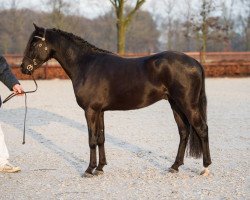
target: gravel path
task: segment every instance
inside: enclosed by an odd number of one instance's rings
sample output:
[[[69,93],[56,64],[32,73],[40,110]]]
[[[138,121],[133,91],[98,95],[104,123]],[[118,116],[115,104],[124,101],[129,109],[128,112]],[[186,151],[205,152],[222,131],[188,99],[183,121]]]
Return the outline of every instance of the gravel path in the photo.
[[[67,80],[38,81],[39,88],[37,93],[28,96],[28,107],[26,144],[22,146],[22,135],[24,111],[24,97],[16,98],[4,105],[0,112],[0,122],[4,131],[12,162],[22,167],[22,172],[15,174],[0,174],[0,199],[93,199],[212,199],[250,199],[250,163],[250,78],[235,79],[231,78],[206,79],[206,85],[208,101],[208,119],[211,154],[212,158],[211,173],[210,177],[203,177],[198,175],[202,167],[202,159],[197,160],[190,158],[185,158],[185,165],[181,167],[179,174],[171,174],[166,171],[174,161],[177,151],[179,140],[177,129],[169,104],[165,101],[161,101],[149,107],[140,110],[108,112],[105,113],[106,136],[106,151],[108,164],[104,169],[106,174],[89,179],[80,177],[88,165],[89,156],[88,137],[84,113],[76,103],[72,88],[71,82]],[[33,88],[33,81],[22,81],[24,88],[28,90]],[[1,83],[0,90],[3,98],[10,93]]]

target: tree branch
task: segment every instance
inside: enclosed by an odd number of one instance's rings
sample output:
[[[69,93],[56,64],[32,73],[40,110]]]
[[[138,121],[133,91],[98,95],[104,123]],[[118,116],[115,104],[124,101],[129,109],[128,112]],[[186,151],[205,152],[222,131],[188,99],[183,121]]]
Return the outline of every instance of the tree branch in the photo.
[[[125,19],[125,26],[129,23],[130,23],[131,20],[133,16],[136,12],[142,5],[144,3],[145,3],[146,0],[137,0],[136,5],[134,8],[134,9],[131,10],[128,14]]]
[[[117,18],[119,18],[119,14],[120,10],[119,12],[120,8],[119,10],[120,4],[120,0],[109,0],[113,6],[114,7]]]
[[[109,0],[115,9],[119,8],[118,7],[117,4],[117,0]]]

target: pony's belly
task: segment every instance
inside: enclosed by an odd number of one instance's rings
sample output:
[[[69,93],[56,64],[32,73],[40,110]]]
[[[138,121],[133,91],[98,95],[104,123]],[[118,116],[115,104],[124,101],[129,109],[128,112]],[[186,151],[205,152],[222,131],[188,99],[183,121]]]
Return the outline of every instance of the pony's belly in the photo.
[[[120,98],[116,98],[115,100],[109,102],[103,109],[106,110],[131,110],[143,108],[153,104],[163,99],[167,99],[167,96],[163,94],[159,94],[159,95],[152,96],[144,95],[142,97],[138,98],[138,96],[136,99],[136,95],[134,96]]]

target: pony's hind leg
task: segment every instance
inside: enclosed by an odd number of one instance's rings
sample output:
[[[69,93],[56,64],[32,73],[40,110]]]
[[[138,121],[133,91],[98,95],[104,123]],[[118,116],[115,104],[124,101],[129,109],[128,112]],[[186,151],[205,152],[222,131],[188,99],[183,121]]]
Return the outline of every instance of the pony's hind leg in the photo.
[[[197,141],[195,142],[199,142],[201,147],[200,147],[202,151],[203,157],[203,165],[205,169],[200,174],[205,176],[209,174],[208,166],[211,164],[211,160],[209,147],[208,132],[208,127],[205,119],[204,119],[202,114],[199,108],[194,108],[189,112],[188,117],[190,123],[194,129],[196,131],[192,134],[197,134],[198,137],[194,137]],[[192,142],[190,142],[190,149],[192,152]]]
[[[95,175],[99,175],[103,174],[103,167],[107,164],[106,162],[105,149],[104,145],[105,139],[104,129],[105,131],[104,122],[104,112],[101,112],[99,116],[99,120],[98,133],[97,143],[99,151],[99,163],[97,167],[93,173]]]
[[[178,127],[180,137],[180,141],[178,149],[178,152],[174,163],[169,170],[170,172],[174,173],[178,172],[179,165],[180,166],[184,164],[184,157],[185,151],[187,144],[189,136],[189,128],[190,126],[188,121],[184,114],[180,111],[178,107],[170,100],[170,104],[173,111],[174,117]]]

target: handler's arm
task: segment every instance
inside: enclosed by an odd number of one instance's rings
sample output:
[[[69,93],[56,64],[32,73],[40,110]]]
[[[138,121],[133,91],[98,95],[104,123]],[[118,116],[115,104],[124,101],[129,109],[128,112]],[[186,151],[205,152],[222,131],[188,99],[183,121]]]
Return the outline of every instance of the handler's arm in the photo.
[[[2,81],[10,90],[15,92],[16,93],[21,93],[23,90],[19,82],[12,72],[11,71],[8,64],[3,56],[0,56],[0,81]]]

